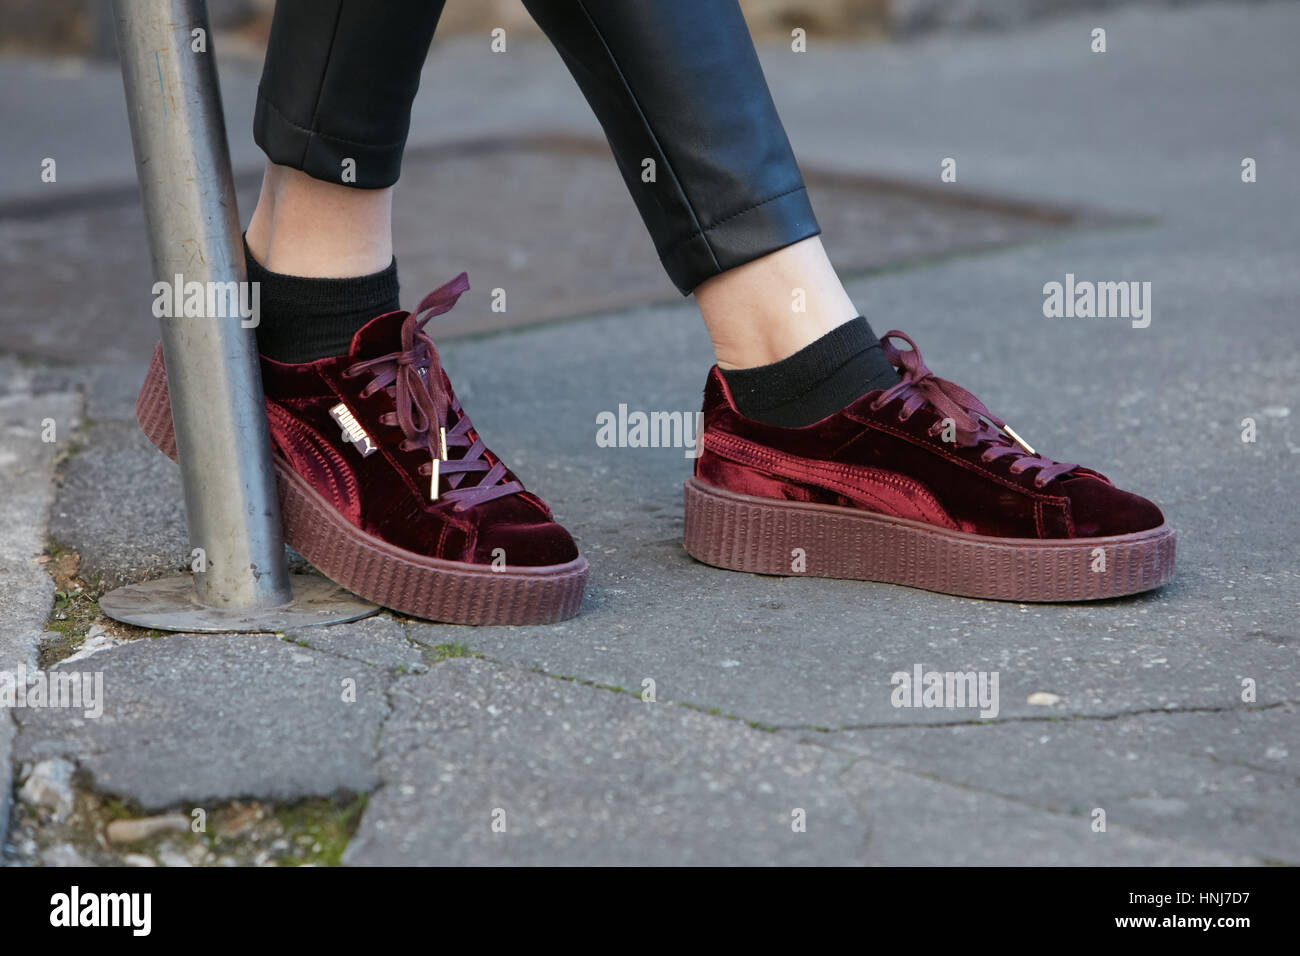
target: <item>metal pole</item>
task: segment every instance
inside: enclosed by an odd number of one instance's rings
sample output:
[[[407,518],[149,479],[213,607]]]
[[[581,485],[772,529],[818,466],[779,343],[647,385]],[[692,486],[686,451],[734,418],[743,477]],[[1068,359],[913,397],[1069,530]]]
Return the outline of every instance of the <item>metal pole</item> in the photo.
[[[183,285],[200,282],[207,307],[209,283],[245,282],[246,274],[224,122],[204,0],[114,0],[118,44],[154,275],[160,282]],[[269,440],[254,334],[235,316],[164,317],[160,323],[192,547],[204,550],[206,571],[195,576],[197,598],[204,604],[220,607],[272,607],[292,600],[269,450]]]
[[[147,609],[150,626],[203,630],[242,629],[256,623],[259,609],[289,609],[295,596],[286,561],[252,317],[231,306],[257,302],[247,286],[236,199],[205,0],[113,0],[119,53],[155,280],[183,314],[159,319],[192,549],[203,549],[191,590],[187,579],[153,583],[152,607],[139,586],[108,595],[100,602],[106,613],[138,624]],[[351,602],[350,615],[329,620],[354,619],[375,609],[342,592]],[[204,304],[201,317],[184,307],[197,290]],[[313,600],[315,620],[296,623],[322,623],[319,593]],[[212,609],[217,614],[194,614],[195,608]]]

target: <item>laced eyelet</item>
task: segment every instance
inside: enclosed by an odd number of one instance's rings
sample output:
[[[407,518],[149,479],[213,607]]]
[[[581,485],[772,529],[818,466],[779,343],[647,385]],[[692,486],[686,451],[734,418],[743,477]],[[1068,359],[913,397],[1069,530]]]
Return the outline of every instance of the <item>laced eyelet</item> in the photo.
[[[1046,482],[1042,481],[1040,477],[1035,477],[1033,483],[1035,488],[1040,489],[1040,490],[1046,486]]]
[[[1008,468],[1008,472],[1013,475],[1019,476],[1025,469],[1017,467],[1018,463],[1014,463]]]
[[[356,377],[356,375],[360,374],[355,367],[349,367],[341,372],[342,378],[349,379]]]
[[[874,412],[878,412],[883,406],[883,405],[874,400],[868,406],[870,411]]]
[[[911,417],[911,413],[906,413],[900,412],[898,415],[898,422],[905,422]]]

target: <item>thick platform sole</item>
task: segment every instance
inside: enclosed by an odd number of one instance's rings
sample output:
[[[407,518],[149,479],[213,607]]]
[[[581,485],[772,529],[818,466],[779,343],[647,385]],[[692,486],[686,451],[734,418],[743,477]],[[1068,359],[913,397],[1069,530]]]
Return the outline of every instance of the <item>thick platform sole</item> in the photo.
[[[1176,533],[1167,526],[1119,536],[1054,540],[986,537],[849,508],[762,498],[726,491],[692,477],[685,484],[685,549],[700,562],[727,569],[773,575],[804,575],[891,583],[962,596],[1022,602],[1074,602],[1120,597],[1161,587],[1173,577]]]
[[[280,457],[273,458],[286,542],[329,578],[367,600],[401,613],[442,622],[479,625],[515,625],[552,623],[574,617],[580,609],[589,568],[585,557],[560,565],[500,569],[424,556],[397,548],[354,527]],[[161,347],[157,348],[135,405],[137,420],[150,441],[174,461],[177,453]]]

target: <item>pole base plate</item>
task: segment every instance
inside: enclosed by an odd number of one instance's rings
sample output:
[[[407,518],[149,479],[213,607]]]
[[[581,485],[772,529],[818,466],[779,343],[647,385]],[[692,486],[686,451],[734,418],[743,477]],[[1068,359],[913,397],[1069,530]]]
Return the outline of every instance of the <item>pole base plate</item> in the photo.
[[[180,632],[211,633],[231,632],[264,633],[282,632],[300,627],[351,622],[376,614],[380,607],[362,599],[315,572],[289,574],[294,599],[289,604],[267,608],[224,608],[204,606],[196,601],[192,576],[184,575],[158,579],[122,587],[103,595],[99,601],[101,612],[115,620],[143,628]]]

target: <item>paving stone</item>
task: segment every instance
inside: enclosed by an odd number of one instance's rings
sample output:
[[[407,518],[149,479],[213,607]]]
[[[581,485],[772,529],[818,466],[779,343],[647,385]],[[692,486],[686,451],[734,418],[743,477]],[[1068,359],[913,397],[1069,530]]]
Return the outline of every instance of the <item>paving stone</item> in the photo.
[[[1109,827],[1119,826],[1182,843],[1186,848],[1286,862],[1300,863],[1300,777],[1296,764],[1297,706],[1253,710],[1243,704],[1236,711],[1208,713],[1161,713],[1110,720],[1033,720],[933,728],[881,728],[827,733],[797,732],[795,738],[862,755],[877,763],[1054,812],[1087,818],[1096,807],[1105,810]]]
[[[33,394],[30,371],[7,358],[0,358],[0,501],[0,670],[12,673],[36,666],[36,649],[53,603],[54,585],[40,560],[45,547],[44,528],[54,496],[53,477],[59,452],[66,450],[82,414],[79,396],[63,392]],[[0,834],[7,832],[8,811],[13,790],[12,755],[14,727],[6,712],[0,709]],[[55,421],[54,442],[42,441],[46,420]]]
[[[344,860],[355,865],[502,864],[847,864],[861,861],[864,827],[836,780],[846,761],[829,751],[797,744],[729,720],[475,660],[455,659],[437,665],[424,675],[401,679],[393,691],[394,711],[383,733],[379,771],[385,783],[370,799],[360,828]],[[807,832],[794,832],[795,810],[805,811]],[[504,820],[504,832],[493,831],[494,820]]]
[[[151,445],[134,420],[93,423],[82,439],[85,447],[65,467],[48,529],[52,540],[81,554],[80,574],[87,581],[99,580],[108,587],[188,570],[190,553],[179,468]]]
[[[303,644],[317,650],[386,670],[408,670],[421,668],[426,650],[408,639],[403,623],[385,612],[344,626],[306,627],[286,632],[285,638],[293,642]]]
[[[379,782],[373,766],[374,740],[389,710],[385,696],[389,678],[367,665],[299,646],[268,635],[179,635],[131,642],[74,665],[90,664],[103,675],[103,717],[86,719],[82,711],[63,709],[19,709],[14,715],[23,731],[16,740],[16,759],[34,761],[60,756],[76,762],[96,790],[134,801],[146,810],[254,796],[287,801],[346,792],[366,792]],[[344,680],[355,683],[355,702],[346,702]]]
[[[1256,862],[1247,854],[1203,849],[1184,839],[1156,839],[1137,829],[1108,822],[1105,832],[1094,832],[1090,815],[1051,812],[1016,801],[864,761],[854,764],[840,779],[846,791],[854,794],[871,830],[865,858],[874,866],[1243,866]]]

